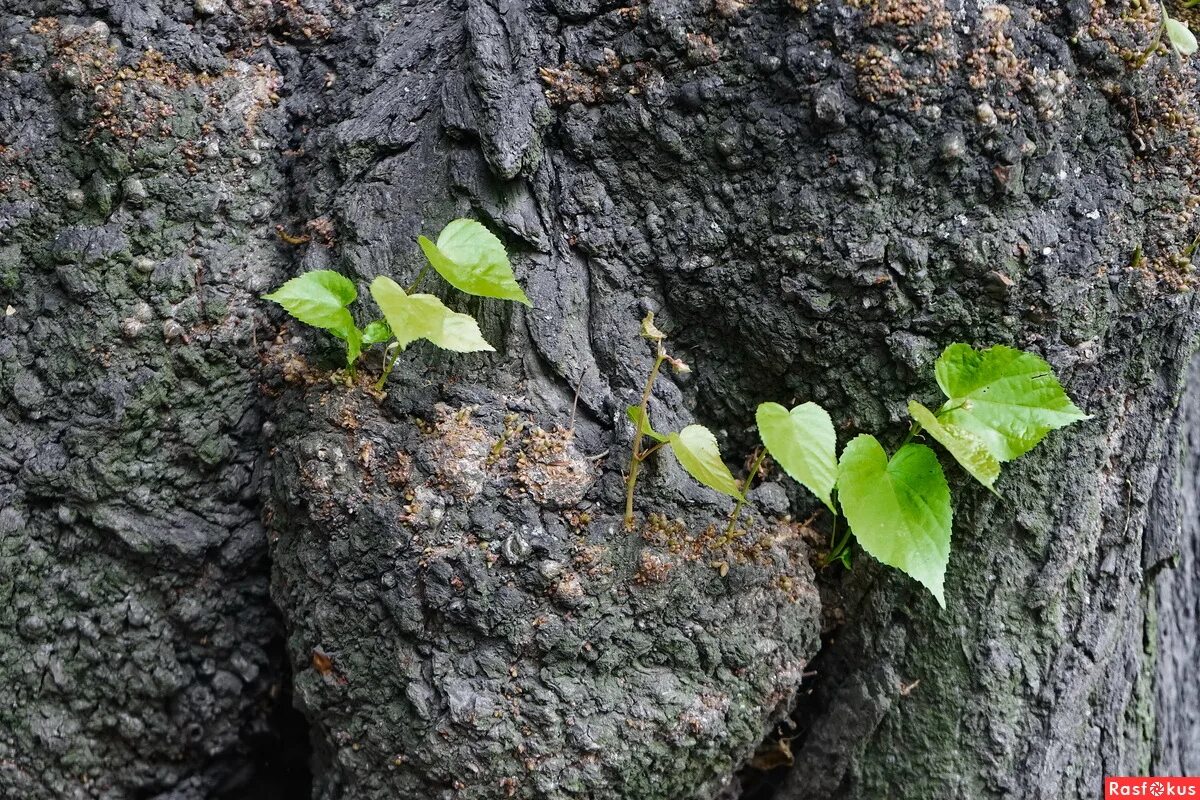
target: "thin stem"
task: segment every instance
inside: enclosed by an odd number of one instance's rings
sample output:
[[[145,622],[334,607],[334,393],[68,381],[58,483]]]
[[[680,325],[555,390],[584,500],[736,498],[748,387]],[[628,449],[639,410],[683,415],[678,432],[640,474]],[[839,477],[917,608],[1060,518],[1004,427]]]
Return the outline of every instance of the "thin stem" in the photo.
[[[911,442],[915,436],[921,432],[922,428],[919,423],[914,422],[911,427],[906,437],[900,447],[902,448]]]
[[[737,498],[726,531],[726,537],[732,536],[742,508],[746,501],[748,492],[762,465],[767,455],[765,448],[761,448],[751,467],[742,487],[741,495]]]
[[[1184,256],[1191,259],[1200,245],[1200,234],[1198,234],[1184,251]]]
[[[656,343],[656,356],[644,388],[639,406],[640,414],[632,447],[631,460],[626,483],[626,499],[624,523],[627,529],[632,529],[634,520],[634,494],[636,483],[644,458],[659,448],[655,447],[645,454],[642,450],[643,435],[641,426],[648,420],[648,404],[653,388],[666,354],[661,342]]]
[[[406,290],[406,294],[413,294],[430,268],[430,264],[427,262],[421,269],[415,279]]]
[[[843,533],[841,538],[831,551],[824,561],[825,566],[829,565],[839,558],[848,545],[851,531],[848,526]]]
[[[578,401],[581,393],[583,381],[586,376],[588,368],[586,366],[580,375],[574,395],[572,406],[568,431],[568,435],[573,435]]]
[[[1165,6],[1160,1],[1160,13],[1161,19],[1155,37],[1151,43],[1143,52],[1135,64],[1135,69],[1140,69],[1157,49],[1161,42],[1162,36],[1166,29],[1166,19],[1168,15]]]
[[[376,392],[382,392],[387,380],[400,357],[402,350],[398,345],[398,341],[393,341],[385,348],[384,357],[386,364],[385,368],[379,380],[375,385]],[[394,346],[397,351],[390,361],[387,361],[388,354]]]
[[[631,463],[627,479],[626,494],[625,516],[624,521],[626,529],[630,530],[633,528],[634,512],[634,488],[643,462],[638,458],[634,457]]]
[[[638,460],[643,462],[668,443],[664,442],[659,442],[652,446],[642,451]]]

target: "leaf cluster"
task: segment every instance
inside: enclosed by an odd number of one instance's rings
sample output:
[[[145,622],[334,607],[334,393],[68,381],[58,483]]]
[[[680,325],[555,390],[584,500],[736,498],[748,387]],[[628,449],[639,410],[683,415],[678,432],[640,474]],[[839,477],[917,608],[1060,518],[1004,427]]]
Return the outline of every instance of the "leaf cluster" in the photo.
[[[981,350],[958,342],[947,347],[935,363],[935,377],[946,399],[935,412],[914,400],[908,404],[913,423],[906,441],[890,456],[876,437],[866,433],[853,438],[837,455],[835,430],[828,412],[811,401],[789,409],[772,401],[759,405],[755,420],[765,450],[790,477],[808,489],[837,517],[839,508],[849,524],[847,535],[831,552],[828,561],[848,559],[848,535],[851,530],[865,551],[883,563],[901,570],[923,584],[944,608],[944,574],[949,559],[953,516],[950,489],[936,454],[928,446],[911,441],[923,431],[940,444],[968,474],[993,493],[1003,464],[1025,454],[1053,430],[1088,418],[1068,397],[1047,363],[1036,355],[1000,345]],[[739,484],[721,458],[714,435],[700,424],[664,436],[652,428],[644,405],[628,409],[639,439],[644,436],[668,447],[686,471],[701,484],[736,499],[731,529],[763,457],[761,453],[745,482]]]
[[[359,329],[350,310],[358,295],[354,282],[332,270],[317,270],[304,273],[263,297],[282,306],[295,319],[328,332],[346,343],[346,365],[352,373],[365,348],[384,343],[385,368],[376,389],[381,389],[401,353],[414,341],[427,340],[439,348],[454,352],[494,351],[481,334],[477,321],[469,315],[451,310],[435,295],[414,293],[429,266],[461,292],[482,297],[509,300],[532,305],[515,278],[503,243],[478,221],[458,218],[445,226],[434,243],[422,235],[417,240],[427,264],[407,291],[388,276],[377,276],[369,286],[370,293],[382,316]]]

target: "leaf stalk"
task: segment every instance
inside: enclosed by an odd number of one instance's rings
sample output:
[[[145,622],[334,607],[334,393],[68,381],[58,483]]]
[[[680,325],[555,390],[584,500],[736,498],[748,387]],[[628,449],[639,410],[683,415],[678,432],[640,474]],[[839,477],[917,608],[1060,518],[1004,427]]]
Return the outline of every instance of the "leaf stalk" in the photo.
[[[660,443],[644,451],[642,447],[644,436],[639,422],[633,441],[630,464],[626,481],[626,497],[624,521],[626,529],[632,529],[634,521],[634,492],[643,461],[661,447]],[[667,356],[661,340],[656,340],[656,352],[654,362],[644,387],[639,406],[642,420],[648,420],[648,406],[653,387],[661,370],[661,366]]]

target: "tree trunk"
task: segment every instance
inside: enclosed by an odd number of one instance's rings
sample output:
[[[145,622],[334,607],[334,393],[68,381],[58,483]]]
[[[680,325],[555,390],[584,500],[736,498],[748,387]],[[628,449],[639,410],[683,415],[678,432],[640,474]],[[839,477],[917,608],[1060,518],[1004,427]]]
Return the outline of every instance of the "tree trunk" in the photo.
[[[1139,63],[1161,13],[1138,5],[656,0],[624,6],[592,0],[427,0],[411,3],[305,0],[86,1],[0,11],[0,237],[0,440],[0,641],[9,696],[0,707],[0,794],[21,797],[295,797],[304,794],[290,695],[309,725],[315,798],[1093,798],[1104,774],[1200,772],[1197,463],[1200,367],[1189,369],[1198,327],[1192,273],[1197,146],[1194,67],[1162,49]],[[724,535],[728,504],[656,456],[639,484],[634,531],[620,522],[632,431],[623,409],[638,398],[652,355],[637,326],[649,309],[693,372],[658,381],[651,411],[660,430],[700,421],[717,431],[726,459],[744,476],[756,403],[816,400],[831,410],[842,444],[859,431],[900,442],[909,398],[933,399],[932,361],[949,342],[1005,343],[1044,354],[1090,421],[1056,433],[1005,472],[993,497],[949,465],[956,514],[944,612],[920,587],[857,552],[852,569],[820,568],[832,522],[775,470],[754,493],[737,537]],[[503,237],[534,308],[446,298],[476,315],[499,354],[459,356],[410,347],[379,400],[376,354],[353,381],[337,379],[338,347],[282,318],[257,297],[303,269],[334,268],[364,285],[381,273],[407,285],[420,268],[414,239],[461,215],[480,218]]]

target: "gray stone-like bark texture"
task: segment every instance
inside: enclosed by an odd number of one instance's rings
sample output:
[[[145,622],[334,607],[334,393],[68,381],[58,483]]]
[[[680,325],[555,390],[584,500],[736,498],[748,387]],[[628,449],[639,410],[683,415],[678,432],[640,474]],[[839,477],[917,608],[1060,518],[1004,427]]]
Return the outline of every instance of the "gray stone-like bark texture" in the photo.
[[[1154,494],[1154,536],[1148,539],[1146,567],[1160,572],[1155,582],[1157,636],[1153,643],[1158,655],[1155,682],[1158,724],[1152,767],[1156,774],[1195,774],[1200,763],[1200,684],[1195,680],[1196,666],[1200,661],[1200,599],[1195,587],[1200,586],[1200,359],[1191,363],[1187,388],[1179,408],[1170,440],[1175,451],[1170,460],[1178,468],[1164,471]]]
[[[1135,66],[1157,23],[1157,8],[1113,4],[759,0],[432,0],[348,3],[341,0],[93,0],[29,4],[0,0],[0,438],[0,685],[0,796],[88,798],[267,796],[264,747],[278,746],[289,682],[312,730],[313,795],[322,798],[684,798],[1095,797],[1104,773],[1197,771],[1196,396],[1179,405],[1198,328],[1191,265],[1199,138],[1194,67],[1163,51]],[[899,442],[908,398],[933,401],[932,360],[951,341],[1010,344],[1043,353],[1092,420],[1056,434],[1006,471],[993,498],[949,466],[957,505],[945,612],[911,582],[859,555],[852,571],[813,571],[830,528],[808,499],[772,472],[734,541],[721,536],[727,503],[691,483],[668,457],[655,459],[640,485],[638,527],[626,533],[618,519],[631,431],[622,409],[635,400],[651,358],[637,323],[650,308],[694,373],[660,380],[651,409],[659,429],[699,420],[716,430],[731,464],[750,451],[755,403],[814,399],[830,409],[843,441],[862,430]],[[257,296],[302,269],[335,268],[364,285],[380,273],[411,281],[420,265],[414,237],[469,214],[503,236],[534,307],[446,298],[479,317],[496,356],[449,356],[413,346],[380,401],[368,391],[377,355],[352,386],[334,379],[338,346],[284,320]],[[796,763],[769,776],[737,772],[766,737],[788,739]]]
[[[280,160],[283,115],[271,95],[280,85],[277,70],[222,54],[234,42],[197,34],[181,11],[148,4],[5,4],[0,14],[0,314],[0,646],[7,654],[0,669],[0,796],[16,798],[213,797],[252,778],[258,751],[275,737],[270,723],[286,676],[279,648],[281,625],[269,597],[267,545],[259,501],[261,402],[256,379],[255,298],[279,276],[269,225],[283,188]]]

